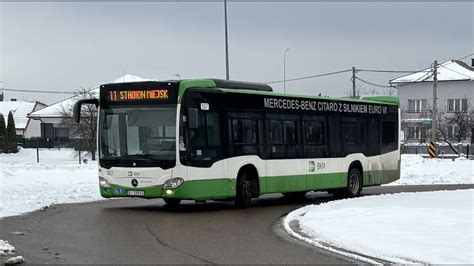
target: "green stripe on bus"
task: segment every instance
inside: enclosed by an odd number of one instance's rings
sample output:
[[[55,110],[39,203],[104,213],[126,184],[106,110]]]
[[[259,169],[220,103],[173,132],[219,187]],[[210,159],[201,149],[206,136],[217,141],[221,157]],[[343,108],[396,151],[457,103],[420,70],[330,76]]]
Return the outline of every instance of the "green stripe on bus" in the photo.
[[[126,192],[130,190],[139,191],[144,191],[144,198],[158,198],[163,197],[196,200],[202,200],[219,199],[235,197],[236,193],[236,179],[219,178],[219,179],[192,180],[186,181],[176,189],[169,189],[170,194],[166,193],[168,189],[164,189],[162,185],[142,188],[133,188],[114,185],[109,188],[100,188],[101,195],[106,198],[115,197],[127,197]],[[278,193],[304,191],[317,190],[326,190],[346,187],[347,183],[347,172],[301,175],[271,176],[263,176],[259,178],[260,194]],[[364,171],[363,176],[363,182],[364,186],[370,186],[388,183],[398,179],[400,171],[398,168],[393,170]],[[123,189],[124,193],[120,194],[115,193],[116,188]]]
[[[186,81],[181,81],[179,85],[178,99],[178,103],[181,103],[182,99],[182,97],[187,89],[192,87],[211,88],[215,88],[216,86],[215,82],[212,80],[184,80]]]

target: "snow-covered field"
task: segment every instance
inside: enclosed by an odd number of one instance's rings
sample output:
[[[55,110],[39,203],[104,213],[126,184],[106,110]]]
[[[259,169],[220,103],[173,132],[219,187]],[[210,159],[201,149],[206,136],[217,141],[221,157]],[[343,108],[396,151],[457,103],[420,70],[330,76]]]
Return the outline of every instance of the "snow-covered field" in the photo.
[[[97,163],[89,160],[88,164],[78,164],[78,158],[73,156],[77,153],[70,149],[40,149],[40,163],[36,164],[36,149],[21,149],[18,154],[0,154],[0,217],[16,215],[32,211],[51,204],[84,202],[103,199],[99,195],[97,172]],[[388,185],[442,184],[474,184],[474,161],[458,159],[454,161],[445,159],[431,160],[415,155],[402,155],[401,172],[401,179]]]
[[[310,205],[292,212],[285,218],[285,229],[294,236],[313,245],[372,263],[376,262],[353,254],[352,252],[389,261],[395,263],[408,263],[417,262],[433,264],[474,264],[474,245],[473,241],[474,231],[474,189],[466,190],[391,194],[335,201],[317,205]],[[301,232],[297,233],[289,226],[290,222],[294,224],[298,220]]]
[[[402,155],[401,168],[401,178],[395,182],[391,183],[387,185],[410,185],[433,184],[474,184],[474,160],[460,159],[453,161],[450,159],[427,159],[420,157],[422,156],[405,154]]]
[[[92,201],[101,199],[99,192],[97,172],[97,164],[89,160],[89,164],[83,164],[79,165],[78,159],[74,157],[75,152],[70,149],[62,149],[59,151],[56,149],[40,149],[40,164],[36,163],[36,149],[21,149],[18,154],[0,154],[0,217],[16,215],[35,210],[48,205],[62,203],[70,203]]]

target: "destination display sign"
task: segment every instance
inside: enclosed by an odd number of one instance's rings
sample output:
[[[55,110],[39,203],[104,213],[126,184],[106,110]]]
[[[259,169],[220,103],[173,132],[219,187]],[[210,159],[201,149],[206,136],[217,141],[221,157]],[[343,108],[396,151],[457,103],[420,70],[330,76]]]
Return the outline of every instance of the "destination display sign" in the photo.
[[[388,113],[388,107],[384,105],[369,104],[365,103],[353,102],[355,103],[347,102],[335,102],[312,100],[286,99],[280,98],[264,98],[264,108],[271,109],[297,110],[310,111],[332,112],[345,113],[377,114],[383,115]]]
[[[177,99],[178,83],[172,82],[143,81],[145,82],[114,83],[101,85],[100,88],[100,106],[104,108],[109,108],[109,106],[123,106],[152,105],[162,105],[177,104]]]
[[[113,89],[108,91],[106,97],[107,97],[107,101],[112,102],[119,102],[140,101],[144,100],[149,101],[165,101],[169,99],[169,89],[150,89],[144,90],[122,89]]]

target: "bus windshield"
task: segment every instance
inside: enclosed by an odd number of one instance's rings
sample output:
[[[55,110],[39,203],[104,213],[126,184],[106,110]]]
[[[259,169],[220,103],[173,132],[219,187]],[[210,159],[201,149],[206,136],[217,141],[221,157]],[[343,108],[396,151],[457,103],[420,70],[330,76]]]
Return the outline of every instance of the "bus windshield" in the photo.
[[[101,109],[100,142],[100,159],[105,160],[116,160],[150,161],[158,166],[167,165],[175,161],[176,153],[175,149],[176,135],[176,107],[162,106],[158,107],[154,106],[128,106],[126,107],[118,107],[105,109]]]

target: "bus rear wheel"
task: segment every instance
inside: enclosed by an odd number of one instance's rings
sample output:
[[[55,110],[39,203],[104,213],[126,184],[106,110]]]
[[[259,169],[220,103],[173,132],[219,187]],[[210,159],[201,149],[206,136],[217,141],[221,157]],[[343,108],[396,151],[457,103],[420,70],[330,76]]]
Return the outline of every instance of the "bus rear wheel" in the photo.
[[[347,187],[344,194],[348,197],[358,197],[360,194],[362,190],[363,185],[362,180],[362,175],[359,169],[357,168],[352,168],[349,172],[348,174]]]
[[[351,198],[360,196],[360,194],[362,190],[363,185],[361,171],[357,168],[351,168],[351,169],[348,174],[347,179],[347,184],[346,188],[330,190],[329,193],[333,194],[336,198],[340,199],[345,198]]]
[[[252,183],[247,176],[248,175],[244,172],[240,177],[237,184],[236,191],[235,205],[239,208],[248,208],[251,206],[252,196]]]
[[[165,202],[168,205],[166,206],[174,207],[179,205],[181,201],[181,199],[171,198],[163,198]]]

